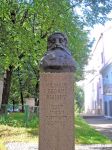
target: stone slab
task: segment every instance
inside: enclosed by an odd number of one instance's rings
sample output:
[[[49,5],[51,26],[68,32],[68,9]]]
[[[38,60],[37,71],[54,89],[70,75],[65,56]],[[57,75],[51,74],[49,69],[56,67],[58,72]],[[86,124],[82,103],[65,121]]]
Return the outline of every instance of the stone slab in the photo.
[[[39,150],[74,150],[74,74],[72,73],[41,73],[40,76],[40,121]]]

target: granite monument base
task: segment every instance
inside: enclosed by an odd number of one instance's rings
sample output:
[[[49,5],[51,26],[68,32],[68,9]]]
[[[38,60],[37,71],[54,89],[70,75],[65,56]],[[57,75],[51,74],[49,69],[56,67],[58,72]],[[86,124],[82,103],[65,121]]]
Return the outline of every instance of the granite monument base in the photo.
[[[74,150],[74,74],[72,73],[41,73],[40,76],[40,108],[39,106],[40,112],[40,124],[39,143],[39,150]]]

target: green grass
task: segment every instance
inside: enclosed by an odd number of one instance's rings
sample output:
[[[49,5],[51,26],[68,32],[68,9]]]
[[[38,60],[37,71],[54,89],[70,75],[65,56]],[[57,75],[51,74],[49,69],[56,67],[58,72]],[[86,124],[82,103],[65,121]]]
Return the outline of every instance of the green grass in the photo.
[[[104,136],[97,131],[93,128],[88,125],[85,121],[86,120],[81,119],[80,117],[76,117],[75,122],[75,138],[76,136],[75,143],[78,144],[109,144],[111,143],[112,145],[112,141],[110,140],[105,136]]]
[[[2,141],[0,139],[0,150],[7,150],[4,145]]]
[[[16,143],[16,141],[21,142],[33,142],[37,143],[38,142],[39,130],[39,121],[38,116],[34,116],[28,120],[27,119],[27,124],[26,126],[24,114],[22,113],[11,113],[7,115],[7,117],[0,116],[0,150],[6,150],[6,148],[5,148],[3,143],[15,141]]]
[[[39,130],[39,120],[37,116],[34,116],[31,120],[31,117],[28,121],[28,125],[26,127],[24,120],[24,114],[22,113],[12,113],[8,115],[6,119],[5,119],[2,117],[0,117],[0,146],[3,146],[3,143],[8,142],[14,141],[31,142],[38,142]],[[84,120],[79,117],[76,117],[75,120],[74,127],[75,125],[74,139],[76,144],[107,144],[112,143],[108,138],[102,135],[94,129],[87,124]],[[0,150],[4,150],[6,149],[1,148]]]
[[[38,116],[34,115],[31,117],[28,118],[30,119],[25,118],[25,117],[24,113],[8,113],[6,117],[2,116],[0,118],[0,124],[7,125],[13,127],[11,126],[16,127],[24,127],[35,128],[39,125],[39,121]]]
[[[0,125],[0,139],[1,143],[10,142],[14,141],[15,142],[19,141],[22,142],[38,142],[38,138],[39,134],[38,128],[31,128],[17,127],[13,127],[6,125]]]

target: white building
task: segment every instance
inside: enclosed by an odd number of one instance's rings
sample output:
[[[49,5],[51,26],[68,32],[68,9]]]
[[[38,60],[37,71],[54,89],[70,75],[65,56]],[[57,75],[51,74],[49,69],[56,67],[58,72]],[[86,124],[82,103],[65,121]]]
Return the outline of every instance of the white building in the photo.
[[[110,93],[109,98],[105,97],[104,84],[108,84],[106,83],[104,83],[104,79],[107,74],[109,74],[108,86],[107,86],[110,90],[112,79],[112,56],[112,24],[110,23],[105,26],[104,28],[103,26],[99,28],[98,32],[100,32],[100,35],[95,45],[91,54],[91,58],[87,67],[86,68],[87,75],[86,73],[85,78],[86,76],[85,85],[85,113],[89,115],[101,115],[110,116],[111,112],[110,114],[109,109],[112,109],[109,105],[112,104],[110,101],[111,99],[112,101],[112,96]]]

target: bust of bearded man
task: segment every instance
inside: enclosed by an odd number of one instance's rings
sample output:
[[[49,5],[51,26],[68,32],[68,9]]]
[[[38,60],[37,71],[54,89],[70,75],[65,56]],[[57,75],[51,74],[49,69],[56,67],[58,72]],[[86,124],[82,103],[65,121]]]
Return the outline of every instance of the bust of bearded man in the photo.
[[[40,69],[45,72],[74,72],[76,69],[76,64],[70,52],[67,47],[67,38],[63,33],[57,32],[55,33],[54,33],[48,37],[47,51],[43,58],[41,60],[40,65]]]

